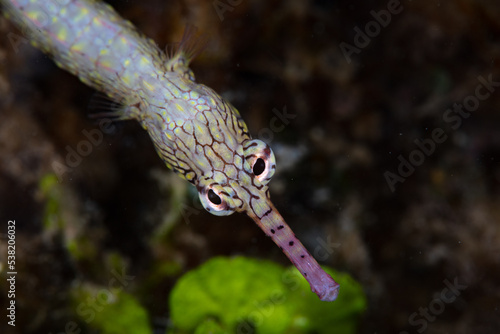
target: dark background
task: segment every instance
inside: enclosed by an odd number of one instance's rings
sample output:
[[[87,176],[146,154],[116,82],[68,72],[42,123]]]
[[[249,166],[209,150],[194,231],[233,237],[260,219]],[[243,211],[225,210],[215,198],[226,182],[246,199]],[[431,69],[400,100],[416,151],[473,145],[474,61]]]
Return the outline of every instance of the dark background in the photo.
[[[273,133],[270,143],[277,157],[277,172],[269,185],[274,203],[308,249],[315,250],[318,236],[340,244],[323,263],[351,274],[365,289],[369,306],[360,325],[360,333],[415,333],[424,326],[409,323],[410,315],[429,305],[446,286],[445,280],[468,286],[427,325],[425,333],[500,333],[500,231],[500,135],[499,130],[500,86],[458,125],[442,118],[453,104],[472,100],[481,77],[500,82],[500,3],[496,1],[459,0],[449,1],[400,1],[400,11],[348,60],[342,52],[341,42],[355,46],[356,26],[363,31],[374,18],[370,11],[386,11],[389,1],[233,1],[233,7],[219,16],[212,1],[111,1],[115,9],[161,46],[180,40],[186,24],[194,24],[207,38],[207,47],[192,65],[198,81],[216,90],[238,108],[255,138],[267,132],[276,109],[296,116],[281,131]],[[74,149],[84,138],[83,130],[99,129],[99,122],[88,117],[96,93],[69,74],[57,68],[49,58],[27,44],[14,51],[7,34],[20,32],[2,17],[0,23],[0,215],[3,226],[10,218],[17,221],[18,303],[22,305],[16,321],[27,324],[20,333],[58,332],[73,315],[67,293],[75,282],[107,283],[111,258],[116,255],[138,279],[127,291],[137,297],[148,312],[155,327],[162,330],[168,317],[167,297],[178,276],[217,255],[240,255],[269,259],[288,266],[288,259],[248,218],[237,214],[227,217],[215,217],[201,209],[190,186],[168,171],[155,152],[146,132],[134,121],[115,123],[115,129],[57,185],[62,228],[46,228],[48,195],[41,190],[40,179],[52,171],[53,162],[64,162],[68,145]],[[401,158],[417,157],[415,140],[431,140],[434,129],[442,129],[446,137],[411,172],[391,189],[386,179],[387,172],[397,174]],[[180,269],[156,281],[151,274],[159,263],[171,263]],[[75,239],[84,254],[76,258],[66,245]],[[6,239],[1,239],[3,260]]]

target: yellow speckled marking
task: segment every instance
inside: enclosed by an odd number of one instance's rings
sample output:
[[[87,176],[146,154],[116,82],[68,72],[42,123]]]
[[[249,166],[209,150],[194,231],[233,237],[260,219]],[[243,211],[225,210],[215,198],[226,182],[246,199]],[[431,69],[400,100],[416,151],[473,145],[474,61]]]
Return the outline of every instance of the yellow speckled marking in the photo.
[[[101,19],[98,17],[94,17],[92,21],[95,26],[97,27],[101,27],[102,25]]]
[[[149,90],[150,91],[154,91],[155,89],[155,88],[152,84],[145,80],[142,81],[143,86]]]

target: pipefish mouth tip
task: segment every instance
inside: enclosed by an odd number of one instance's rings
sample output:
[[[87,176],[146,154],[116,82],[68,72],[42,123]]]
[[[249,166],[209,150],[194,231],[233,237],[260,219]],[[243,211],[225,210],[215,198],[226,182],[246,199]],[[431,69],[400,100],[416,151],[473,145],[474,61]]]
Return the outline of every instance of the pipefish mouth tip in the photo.
[[[333,301],[337,299],[339,291],[340,286],[337,284],[334,285],[329,287],[325,290],[324,294],[320,296],[320,300],[323,301]]]

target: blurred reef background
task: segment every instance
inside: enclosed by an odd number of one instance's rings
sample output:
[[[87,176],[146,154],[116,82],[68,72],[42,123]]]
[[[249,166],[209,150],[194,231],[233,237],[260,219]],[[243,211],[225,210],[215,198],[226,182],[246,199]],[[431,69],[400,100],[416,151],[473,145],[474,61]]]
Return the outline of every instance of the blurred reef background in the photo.
[[[328,323],[329,313],[318,319],[281,307],[294,304],[293,293],[281,295],[270,312],[269,304],[256,304],[248,309],[262,312],[264,321],[254,315],[244,333],[272,333],[264,325],[269,317],[289,318],[295,329],[283,333],[500,333],[500,2],[483,0],[421,1],[349,1],[180,0],[114,1],[108,3],[162,47],[180,41],[186,24],[194,24],[207,40],[207,47],[192,65],[197,81],[216,90],[240,111],[254,137],[269,142],[277,157],[277,171],[270,185],[272,200],[301,241],[321,263],[347,275],[358,302],[350,329],[335,329]],[[195,329],[180,330],[173,319],[174,287],[187,273],[218,257],[269,260],[262,265],[264,277],[272,277],[266,266],[291,264],[277,246],[245,215],[217,217],[203,211],[194,188],[167,169],[157,155],[146,132],[135,121],[117,122],[105,128],[99,120],[88,117],[99,97],[75,77],[60,69],[46,56],[18,37],[23,34],[4,18],[0,19],[0,224],[1,300],[6,300],[6,221],[16,220],[17,328],[7,327],[5,317],[0,324],[1,333],[120,332],[115,328],[128,328],[123,332],[190,333]],[[223,274],[219,287],[236,300],[258,298]],[[224,333],[223,318],[209,312],[197,333]],[[68,165],[68,153],[79,148],[87,153],[62,172],[53,166]],[[88,151],[82,146],[96,132]],[[100,310],[102,305],[114,305],[115,309]]]

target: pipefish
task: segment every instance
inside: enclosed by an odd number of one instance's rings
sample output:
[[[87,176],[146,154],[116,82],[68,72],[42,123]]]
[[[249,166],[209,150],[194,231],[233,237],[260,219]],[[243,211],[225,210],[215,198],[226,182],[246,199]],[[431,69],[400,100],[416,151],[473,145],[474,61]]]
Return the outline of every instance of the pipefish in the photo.
[[[0,0],[5,14],[24,31],[33,45],[52,57],[58,66],[79,77],[82,82],[105,94],[122,106],[114,115],[118,119],[132,119],[138,121],[148,133],[158,154],[168,167],[197,188],[201,202],[208,212],[220,216],[239,212],[246,213],[277,244],[310,284],[312,290],[324,301],[334,301],[338,295],[339,285],[319,265],[293,233],[271,201],[268,184],[276,170],[275,158],[270,146],[258,139],[252,139],[247,127],[239,112],[212,89],[197,82],[189,66],[195,54],[189,32],[176,53],[169,57],[150,39],[145,37],[128,21],[121,18],[112,7],[102,2],[89,0]]]

